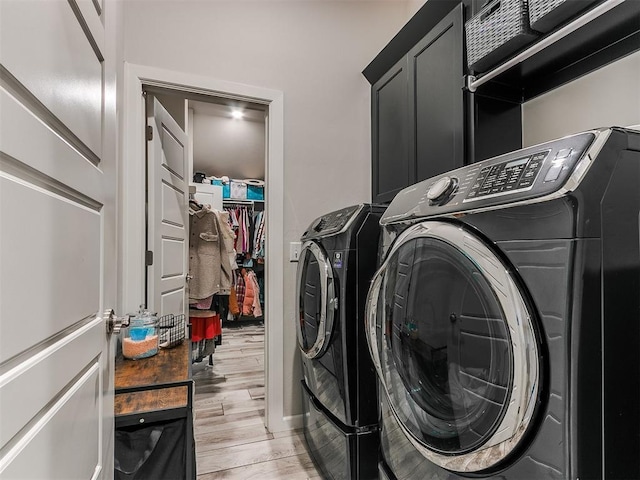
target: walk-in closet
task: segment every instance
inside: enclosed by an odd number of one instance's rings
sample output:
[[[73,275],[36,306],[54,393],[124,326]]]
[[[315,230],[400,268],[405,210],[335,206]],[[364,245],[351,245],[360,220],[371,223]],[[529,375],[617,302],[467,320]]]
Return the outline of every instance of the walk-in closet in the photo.
[[[189,316],[192,320],[192,331],[196,333],[193,359],[195,364],[206,360],[209,366],[213,365],[215,348],[222,340],[222,327],[232,328],[243,324],[264,322],[265,288],[264,282],[266,225],[265,211],[265,111],[264,106],[224,99],[216,99],[216,103],[188,99],[186,103],[192,172],[190,195],[190,221],[191,225],[189,261],[190,265]],[[199,232],[203,219],[213,226]],[[204,247],[213,251],[203,254]],[[207,288],[202,288],[202,282],[208,282]]]

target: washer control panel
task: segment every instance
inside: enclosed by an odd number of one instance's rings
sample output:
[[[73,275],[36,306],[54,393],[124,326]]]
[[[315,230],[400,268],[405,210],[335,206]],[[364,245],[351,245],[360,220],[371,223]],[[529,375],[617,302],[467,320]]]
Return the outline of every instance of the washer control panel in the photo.
[[[473,167],[468,173],[466,179],[473,182],[464,200],[465,202],[497,195],[530,189],[534,184],[549,153],[547,150],[525,157],[496,164],[482,167],[478,173]]]
[[[599,135],[605,134],[608,130],[597,132],[586,132],[506,154],[463,167],[423,181],[409,187],[398,193],[381,219],[381,224],[417,218],[481,209],[518,202],[532,198],[541,197],[559,191],[571,176],[576,166]]]

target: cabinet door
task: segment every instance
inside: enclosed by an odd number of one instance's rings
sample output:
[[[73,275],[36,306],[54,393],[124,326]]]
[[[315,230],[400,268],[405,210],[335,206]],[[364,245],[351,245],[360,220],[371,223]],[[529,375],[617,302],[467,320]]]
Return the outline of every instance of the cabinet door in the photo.
[[[377,82],[372,86],[372,199],[374,203],[390,202],[397,193],[407,186],[415,182],[415,172],[413,164],[409,160],[407,144],[408,129],[407,67],[406,56]]]
[[[415,181],[418,182],[436,175],[462,166],[464,154],[464,108],[463,93],[464,77],[463,32],[463,7],[461,4],[449,14],[416,45],[408,54],[409,99],[413,102],[410,109],[409,158],[415,159]]]

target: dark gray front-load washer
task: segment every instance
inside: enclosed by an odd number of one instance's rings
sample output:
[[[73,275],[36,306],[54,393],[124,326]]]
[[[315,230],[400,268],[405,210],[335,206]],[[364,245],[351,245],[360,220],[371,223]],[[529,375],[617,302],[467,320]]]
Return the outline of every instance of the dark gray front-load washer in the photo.
[[[377,479],[379,442],[376,374],[369,354],[365,336],[364,319],[365,302],[371,279],[377,268],[378,248],[380,233],[379,221],[386,207],[378,205],[361,204],[328,213],[313,221],[301,238],[303,245],[298,264],[297,277],[296,327],[303,366],[304,432],[310,454],[326,479],[341,480],[358,480]]]
[[[640,133],[616,127],[582,133],[489,159],[421,182],[400,192],[382,217],[384,261],[373,279],[367,302],[367,336],[381,391],[381,479],[459,479],[463,478],[538,479],[638,479],[640,470]]]

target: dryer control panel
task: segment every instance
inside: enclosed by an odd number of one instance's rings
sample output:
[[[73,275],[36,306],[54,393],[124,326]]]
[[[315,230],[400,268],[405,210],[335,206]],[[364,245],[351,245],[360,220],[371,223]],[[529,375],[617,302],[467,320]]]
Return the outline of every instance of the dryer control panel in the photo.
[[[302,241],[313,238],[322,237],[338,233],[346,229],[350,220],[354,218],[362,209],[364,205],[355,205],[332,212],[326,214],[313,221],[303,234],[301,238]]]
[[[401,191],[394,199],[381,219],[381,225],[438,215],[490,208],[511,203],[521,202],[554,194],[560,194],[571,179],[584,173],[579,170],[590,162],[582,162],[590,148],[599,136],[608,136],[609,130],[582,133],[509,153],[460,168],[418,183]]]

